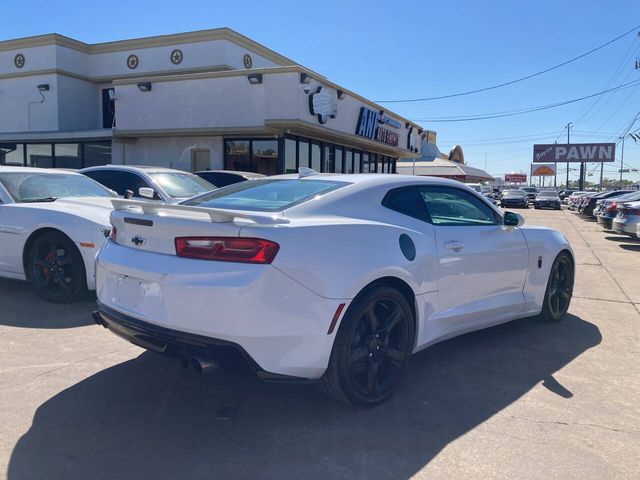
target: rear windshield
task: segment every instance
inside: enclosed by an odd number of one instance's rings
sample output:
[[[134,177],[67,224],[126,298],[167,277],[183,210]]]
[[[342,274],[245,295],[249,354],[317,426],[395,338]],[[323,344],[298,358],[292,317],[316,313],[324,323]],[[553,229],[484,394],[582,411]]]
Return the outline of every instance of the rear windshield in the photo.
[[[53,201],[58,198],[69,197],[112,197],[112,193],[101,185],[84,175],[59,173],[42,173],[30,171],[12,172],[0,173],[0,182],[16,203]]]
[[[186,198],[191,197],[213,190],[215,186],[203,179],[195,175],[184,172],[162,172],[158,173],[148,173],[149,177],[161,187],[171,198]]]
[[[182,204],[204,207],[260,211],[280,211],[327,193],[347,185],[347,182],[342,182],[319,180],[296,179],[276,180],[254,180],[230,185],[192,199],[182,202]]]

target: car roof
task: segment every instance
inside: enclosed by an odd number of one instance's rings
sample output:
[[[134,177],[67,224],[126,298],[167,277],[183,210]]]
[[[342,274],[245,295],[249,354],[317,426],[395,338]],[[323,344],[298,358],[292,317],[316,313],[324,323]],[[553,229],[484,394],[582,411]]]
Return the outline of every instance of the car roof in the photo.
[[[312,180],[323,180],[339,182],[346,182],[363,186],[391,185],[413,183],[417,184],[442,185],[470,188],[460,181],[436,177],[407,175],[374,173],[348,174],[319,173],[301,177],[297,174],[284,174],[267,177],[263,180],[276,179],[291,179]]]
[[[80,169],[80,173],[92,171],[103,170],[126,171],[145,173],[172,172],[190,173],[180,170],[162,167],[141,165],[113,165],[109,164],[107,165],[88,167],[81,170]]]
[[[251,177],[262,178],[267,176],[265,175],[253,172],[242,171],[228,170],[201,170],[199,171],[193,172],[194,174],[207,173],[215,173],[235,175],[246,177]]]
[[[40,168],[36,167],[10,166],[0,165],[0,173],[5,172],[28,172],[44,174],[63,174],[78,175],[77,171],[73,171],[68,169]]]

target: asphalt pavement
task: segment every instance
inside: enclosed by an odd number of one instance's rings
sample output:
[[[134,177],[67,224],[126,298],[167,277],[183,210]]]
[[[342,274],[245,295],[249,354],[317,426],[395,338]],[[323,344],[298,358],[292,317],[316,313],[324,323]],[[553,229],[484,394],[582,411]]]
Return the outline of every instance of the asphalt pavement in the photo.
[[[574,297],[567,319],[552,325],[524,319],[443,342],[414,356],[408,377],[398,392],[388,403],[370,410],[349,409],[326,398],[315,385],[272,384],[223,374],[201,377],[174,362],[132,346],[92,323],[90,314],[95,299],[69,305],[50,305],[36,297],[24,283],[0,279],[0,475],[12,479],[118,479],[141,478],[192,479],[226,478],[473,479],[640,479],[640,242],[604,232],[595,224],[567,211],[529,211],[523,212],[528,223],[547,225],[564,232],[576,252],[577,267]]]

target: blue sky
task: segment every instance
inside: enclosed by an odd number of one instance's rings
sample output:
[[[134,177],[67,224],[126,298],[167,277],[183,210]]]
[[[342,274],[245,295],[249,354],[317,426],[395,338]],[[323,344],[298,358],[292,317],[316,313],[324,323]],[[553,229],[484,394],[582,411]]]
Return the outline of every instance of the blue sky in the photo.
[[[492,1],[405,2],[377,1],[255,1],[229,2],[184,0],[143,2],[31,1],[3,2],[1,38],[6,39],[55,32],[90,43],[227,26],[373,100],[425,97],[464,91],[507,81],[547,68],[587,51],[640,24],[640,9],[636,1]],[[471,122],[449,123],[417,122],[438,133],[439,148],[446,152],[455,142],[463,146],[467,163],[484,168],[495,175],[510,171],[528,171],[533,143],[544,143],[566,138],[565,124],[573,121],[572,142],[612,141],[640,109],[640,86],[604,95],[585,117],[595,99],[526,115]],[[640,37],[632,34],[585,58],[540,77],[489,92],[438,101],[387,105],[392,110],[414,120],[502,111],[548,104],[588,95],[622,83],[640,79],[640,70],[634,70],[634,60],[640,57]],[[625,162],[640,169],[640,145],[628,139],[625,148]],[[617,178],[617,166],[605,165],[605,177]],[[638,174],[626,178],[640,179]],[[633,130],[640,128],[640,119]]]

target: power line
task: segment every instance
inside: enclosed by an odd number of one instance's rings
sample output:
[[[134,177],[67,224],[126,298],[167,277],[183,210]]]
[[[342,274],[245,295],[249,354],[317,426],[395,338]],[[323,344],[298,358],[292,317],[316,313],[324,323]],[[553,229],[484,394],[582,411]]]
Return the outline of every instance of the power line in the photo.
[[[564,66],[591,54],[617,41],[638,29],[640,25],[638,25],[630,30],[599,46],[591,50],[571,59],[556,65],[535,73],[513,80],[490,86],[478,89],[451,94],[432,97],[407,99],[389,100],[378,100],[377,103],[402,103],[428,101],[450,98],[468,95],[495,89],[521,82],[549,72]]]
[[[640,80],[634,80],[634,81],[624,84],[586,96],[574,99],[536,107],[531,107],[525,109],[472,115],[470,116],[458,116],[435,118],[414,118],[411,120],[422,122],[440,122],[438,123],[482,120],[505,117],[519,115],[554,108],[581,101],[601,95],[613,91],[621,90],[627,88],[640,84]]]
[[[623,70],[624,65],[628,60],[629,55],[631,54],[636,42],[640,37],[636,36],[633,40],[618,66],[604,88],[608,88],[615,82],[619,75]],[[604,97],[598,97],[591,105],[576,122],[578,125],[589,114],[600,101]],[[600,110],[601,109],[604,104],[600,105]],[[622,81],[625,82],[628,76]]]

